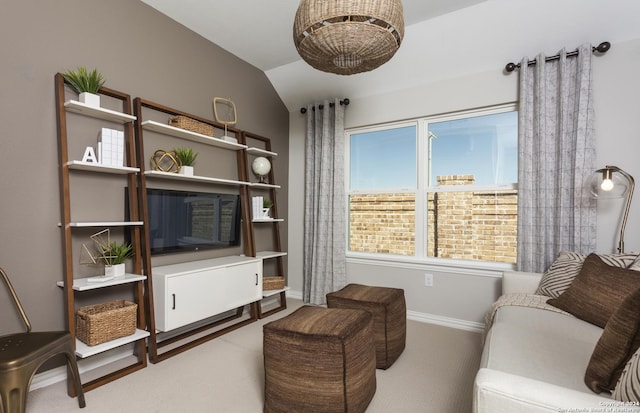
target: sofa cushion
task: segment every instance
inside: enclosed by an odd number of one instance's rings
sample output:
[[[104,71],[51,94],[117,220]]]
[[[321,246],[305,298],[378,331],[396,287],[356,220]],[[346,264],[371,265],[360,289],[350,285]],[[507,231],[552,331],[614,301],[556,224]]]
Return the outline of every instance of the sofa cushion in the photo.
[[[609,319],[589,361],[585,375],[585,382],[590,389],[597,393],[610,391],[614,389],[624,367],[640,345],[640,287],[626,297],[622,303]]]
[[[562,251],[543,275],[535,294],[548,296],[556,299],[561,294],[568,289],[572,282],[579,273],[587,256],[574,252]],[[613,254],[609,255],[603,254],[598,255],[606,264],[617,267],[626,268],[630,268],[640,270],[640,264],[635,263],[638,259],[638,254]]]
[[[613,313],[620,305],[626,296],[640,287],[640,272],[632,270],[610,266],[603,262],[597,254],[590,254],[585,260],[579,274],[574,280],[569,288],[557,298],[548,299],[548,303],[572,314],[581,319],[603,328]]]
[[[602,332],[601,328],[578,319],[569,314],[519,306],[504,306],[499,309],[494,318],[493,325],[486,339],[480,367],[499,371],[576,390],[585,393],[593,394],[584,383],[584,373],[596,343]]]

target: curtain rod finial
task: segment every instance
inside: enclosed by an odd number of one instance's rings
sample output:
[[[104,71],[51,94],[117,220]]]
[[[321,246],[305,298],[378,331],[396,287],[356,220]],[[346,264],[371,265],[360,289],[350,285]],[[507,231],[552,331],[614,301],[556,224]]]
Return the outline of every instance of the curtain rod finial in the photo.
[[[515,63],[511,62],[507,64],[506,63],[505,70],[508,73],[512,72],[516,69],[517,65]]]
[[[596,47],[594,47],[594,51],[596,51],[600,53],[606,53],[611,47],[611,46],[610,42],[602,42]]]

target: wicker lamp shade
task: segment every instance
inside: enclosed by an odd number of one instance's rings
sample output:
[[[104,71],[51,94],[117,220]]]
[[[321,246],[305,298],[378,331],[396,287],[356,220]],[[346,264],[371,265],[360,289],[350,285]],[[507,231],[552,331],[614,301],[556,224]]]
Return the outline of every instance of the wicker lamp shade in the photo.
[[[293,30],[294,43],[301,57],[314,68],[322,71],[344,75],[349,75],[373,70],[391,59],[400,46],[404,35],[403,7],[401,0],[302,0],[296,13]]]

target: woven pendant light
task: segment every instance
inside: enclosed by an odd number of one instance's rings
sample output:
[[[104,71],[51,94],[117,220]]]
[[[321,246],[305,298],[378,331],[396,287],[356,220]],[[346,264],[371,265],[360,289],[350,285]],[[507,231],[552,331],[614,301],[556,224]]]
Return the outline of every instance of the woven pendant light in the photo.
[[[322,71],[344,75],[349,75],[373,70],[391,59],[400,46],[404,35],[403,7],[401,0],[302,0],[296,13],[293,30],[294,43],[301,57],[314,68]]]

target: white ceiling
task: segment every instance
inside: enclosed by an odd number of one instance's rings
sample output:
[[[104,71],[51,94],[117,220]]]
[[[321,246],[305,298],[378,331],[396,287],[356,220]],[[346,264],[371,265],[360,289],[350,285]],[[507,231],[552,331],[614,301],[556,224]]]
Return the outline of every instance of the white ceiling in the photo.
[[[523,56],[535,57],[538,53],[555,54],[563,47],[572,50],[585,42],[596,45],[603,41],[610,41],[614,51],[618,42],[640,38],[640,0],[476,0],[403,0],[405,20],[405,37],[398,53],[387,63],[374,71],[348,76],[325,73],[314,69],[299,58],[292,41],[292,26],[299,0],[140,0],[150,6],[263,71],[288,109],[293,112],[308,104],[336,97],[358,99],[410,89],[451,79],[459,79],[485,72],[495,72],[496,76],[503,76],[502,69],[507,62],[520,60]]]
[[[359,82],[344,86],[346,82],[356,78],[367,79],[367,73],[345,77],[317,71],[305,63],[298,55],[292,40],[293,23],[299,0],[241,0],[223,1],[201,0],[140,0],[243,60],[264,71],[282,100],[290,111],[296,111],[302,106],[328,98],[341,97],[353,98],[372,91],[367,85],[363,89]],[[411,26],[430,19],[483,2],[488,0],[403,0],[406,31],[410,31]]]
[[[266,72],[267,71],[300,60],[293,43],[292,36],[293,21],[299,0],[270,0],[266,1],[246,0],[219,1],[203,0],[140,0],[240,58]],[[411,25],[459,9],[481,2],[486,0],[403,0],[403,5],[406,25]],[[247,39],[258,39],[251,42]]]

